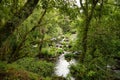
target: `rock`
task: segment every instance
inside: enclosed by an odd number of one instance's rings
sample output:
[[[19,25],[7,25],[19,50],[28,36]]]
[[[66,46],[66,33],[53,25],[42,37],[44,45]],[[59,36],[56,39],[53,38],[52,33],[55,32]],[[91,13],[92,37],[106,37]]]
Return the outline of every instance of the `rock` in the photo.
[[[51,41],[56,41],[58,39],[54,38],[51,38]]]
[[[32,46],[35,48],[38,47],[38,44],[36,44]]]
[[[56,44],[56,47],[61,48],[64,46],[60,44]]]
[[[82,53],[82,51],[76,51],[72,54],[74,54],[78,55]]]

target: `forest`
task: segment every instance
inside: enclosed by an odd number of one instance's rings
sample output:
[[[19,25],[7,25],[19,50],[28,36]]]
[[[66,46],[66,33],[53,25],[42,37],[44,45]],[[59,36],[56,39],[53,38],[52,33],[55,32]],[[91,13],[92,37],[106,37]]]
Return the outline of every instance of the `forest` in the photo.
[[[120,0],[0,0],[0,80],[120,80]]]

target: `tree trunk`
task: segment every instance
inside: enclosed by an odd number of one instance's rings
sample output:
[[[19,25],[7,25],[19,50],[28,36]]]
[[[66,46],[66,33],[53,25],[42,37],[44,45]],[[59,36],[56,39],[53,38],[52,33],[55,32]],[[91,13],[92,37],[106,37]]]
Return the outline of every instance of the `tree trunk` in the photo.
[[[88,11],[84,11],[86,12],[85,15],[85,24],[83,29],[83,33],[82,36],[83,34],[82,43],[82,53],[81,62],[83,63],[84,62],[87,50],[87,45],[88,33],[90,25],[90,23],[92,19],[95,8],[98,1],[97,0],[95,1],[97,2],[93,3],[92,8],[90,12],[90,14]],[[84,10],[89,10],[87,9],[86,9]],[[88,5],[87,3],[86,5]],[[82,3],[81,2],[81,4],[82,4]]]
[[[6,41],[7,39],[14,31],[20,24],[24,22],[24,20],[28,18],[29,16],[30,15],[31,15],[39,0],[27,0],[26,4],[17,12],[16,12],[11,20],[7,21],[5,25],[0,29],[0,48],[2,46],[2,42]]]
[[[87,16],[85,26],[83,32],[82,45],[82,57],[81,58],[83,59],[81,59],[83,63],[84,61],[87,49],[87,45],[88,33],[90,22],[90,20]]]
[[[19,50],[20,52],[21,48],[27,39],[26,38],[28,35],[29,34],[33,31],[38,27],[39,27],[42,22],[43,19],[47,11],[47,9],[45,9],[39,20],[37,25],[36,25],[29,31],[23,36],[22,40],[18,46],[10,53],[11,55],[10,54],[10,59],[9,63],[16,61],[17,59],[14,59],[16,58],[14,57],[19,55]],[[43,36],[42,40],[42,42],[44,38]],[[41,48],[42,50],[42,45]],[[19,59],[21,58],[17,58]],[[44,35],[44,34],[43,33],[43,35]]]
[[[3,0],[0,0],[0,4],[2,1]]]

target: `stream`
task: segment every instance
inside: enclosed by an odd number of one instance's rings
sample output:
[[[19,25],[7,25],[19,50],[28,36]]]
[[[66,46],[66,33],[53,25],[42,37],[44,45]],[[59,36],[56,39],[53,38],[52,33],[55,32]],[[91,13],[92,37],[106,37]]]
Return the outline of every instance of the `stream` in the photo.
[[[57,76],[61,76],[66,78],[70,72],[69,68],[71,64],[75,64],[76,62],[75,58],[74,60],[73,58],[71,61],[67,62],[67,59],[66,61],[64,56],[65,54],[69,54],[69,52],[64,52],[64,54],[61,54],[58,59],[56,63],[55,69],[55,73]],[[70,76],[70,80],[76,80],[71,76]]]
[[[69,45],[69,41],[71,40],[72,42],[74,40],[75,42],[76,34],[74,34],[70,36],[70,39],[64,37],[64,35],[61,37],[63,37],[60,41],[55,44],[57,44],[57,48],[62,48],[64,51],[58,58],[55,65],[55,72],[54,70],[55,75],[64,77],[65,78],[71,80],[76,80],[70,75],[70,71],[69,68],[71,64],[75,65],[76,64],[76,60],[74,59],[73,59],[70,61],[68,63],[67,59],[66,61],[64,55],[67,54],[72,53],[68,51],[65,51],[63,47],[60,46],[62,45],[61,42],[64,43],[66,43],[66,46]],[[69,48],[69,47],[68,46],[68,48]]]

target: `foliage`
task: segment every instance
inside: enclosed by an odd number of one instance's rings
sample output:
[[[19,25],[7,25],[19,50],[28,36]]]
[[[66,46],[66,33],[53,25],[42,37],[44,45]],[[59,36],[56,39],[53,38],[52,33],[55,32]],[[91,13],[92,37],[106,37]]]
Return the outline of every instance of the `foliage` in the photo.
[[[54,71],[54,63],[43,61],[42,60],[50,60],[57,57],[65,51],[69,51],[73,52],[80,51],[81,53],[80,55],[76,55],[71,53],[65,55],[66,60],[70,60],[73,58],[79,59],[77,65],[73,65],[70,67],[71,73],[77,80],[81,79],[82,80],[110,80],[115,79],[117,74],[119,76],[119,74],[115,73],[114,69],[119,70],[120,68],[119,62],[120,60],[120,31],[120,1],[118,0],[62,0],[0,0],[0,59],[0,79],[4,78],[1,75],[5,75],[6,80],[13,80],[19,78],[23,80],[28,80],[32,79],[34,80],[38,80],[39,75],[45,78],[42,79],[49,80],[56,79],[60,80],[61,79],[66,80],[61,77],[50,77],[53,75],[50,73]],[[62,48],[57,48],[56,45],[57,43],[62,45]],[[33,57],[37,57],[36,59]],[[40,60],[38,60],[38,56],[39,58]]]
[[[69,61],[75,57],[75,54],[71,53],[66,54],[64,55],[66,60]]]
[[[92,80],[93,79],[101,79],[103,80],[108,79],[110,78],[111,80],[115,78],[115,76],[112,76],[114,75],[110,73],[115,71],[111,68],[116,65],[116,62],[114,57],[119,53],[119,49],[117,49],[117,48],[119,44],[118,40],[120,39],[118,35],[115,34],[120,31],[118,31],[119,26],[118,28],[119,23],[116,23],[117,20],[115,16],[113,17],[111,17],[117,13],[118,13],[118,8],[109,4],[107,4],[102,7],[100,7],[103,12],[100,12],[96,9],[98,9],[98,4],[96,7],[95,11],[93,11],[94,15],[91,17],[90,25],[89,25],[86,24],[89,24],[89,21],[85,22],[82,20],[86,20],[89,19],[90,21],[90,18],[88,17],[87,18],[82,16],[83,17],[81,21],[81,19],[78,18],[80,22],[78,23],[79,22],[75,23],[81,27],[78,27],[78,35],[77,37],[78,39],[76,43],[77,43],[74,47],[74,49],[78,50],[82,50],[82,57],[80,54],[80,60],[79,64],[71,67],[71,72],[73,75],[76,74],[78,74],[74,76],[78,79],[88,80],[88,79]],[[84,2],[88,4],[84,5],[84,3],[82,9],[86,8],[86,7],[92,7],[88,5],[92,3],[90,3]],[[89,11],[90,9],[88,8],[88,14],[90,15]],[[85,16],[86,16],[85,13],[80,13]],[[86,27],[86,31],[84,25],[87,25]],[[109,64],[110,68],[107,67]],[[115,15],[118,17],[119,17],[119,15]],[[108,3],[112,3],[110,2],[108,1]],[[84,60],[81,59],[82,58],[84,58]],[[83,71],[83,72],[81,71],[82,69]],[[116,44],[117,41],[117,46]],[[81,75],[79,74],[82,73]],[[87,29],[88,27],[88,31]],[[103,2],[104,4],[104,1]],[[87,5],[89,6],[86,6]],[[83,44],[84,43],[86,44]]]
[[[58,54],[62,54],[63,53],[63,49],[59,49],[58,47],[57,52]]]
[[[56,55],[56,50],[55,52],[56,48],[42,48],[41,55],[42,56],[45,58],[45,57],[48,58],[55,57]]]
[[[39,75],[44,77],[53,75],[51,73],[53,72],[54,68],[54,64],[50,62],[42,61],[37,60],[33,58],[25,58],[20,60],[19,60],[15,63],[18,64],[22,66],[27,70],[31,72],[33,72],[39,74]]]
[[[106,69],[102,67],[99,65],[98,67],[97,63],[95,66],[92,62],[92,64],[82,64],[72,65],[70,68],[70,73],[77,79],[91,80],[96,79],[100,79],[104,80],[109,79],[110,76],[111,78],[111,80],[114,79],[112,73],[111,75],[109,69],[108,71],[104,70]]]
[[[5,80],[34,80],[32,79],[37,80],[42,79],[42,76],[40,79],[40,76],[38,74],[24,70],[26,69],[24,68],[23,67],[19,65],[14,63],[12,64],[7,64],[4,62],[0,62],[1,67],[0,68],[0,79]]]

